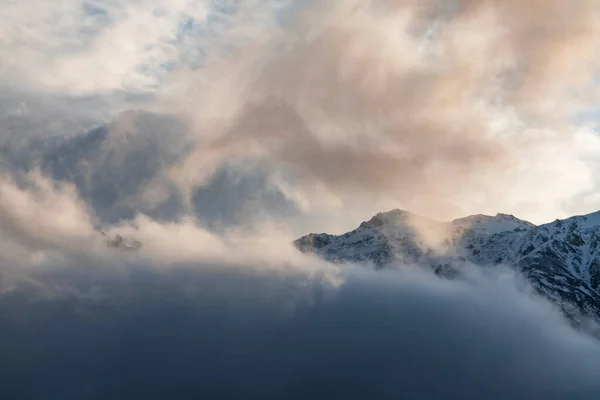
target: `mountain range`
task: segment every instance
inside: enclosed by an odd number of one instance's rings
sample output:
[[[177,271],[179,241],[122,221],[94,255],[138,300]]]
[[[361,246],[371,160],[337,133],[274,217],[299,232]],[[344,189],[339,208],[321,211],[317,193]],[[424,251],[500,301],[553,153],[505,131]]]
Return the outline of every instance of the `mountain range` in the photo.
[[[548,298],[558,305],[575,325],[581,326],[591,319],[600,320],[600,212],[564,219],[541,225],[536,225],[507,214],[498,214],[494,216],[476,215],[447,222],[440,222],[399,209],[383,213],[379,213],[353,230],[342,235],[318,234],[313,233],[295,240],[295,245],[301,252],[314,254],[328,261],[339,264],[354,263],[369,265],[377,269],[410,266],[430,268],[438,275],[452,277],[461,273],[461,269],[468,265],[490,268],[502,265],[515,269],[524,275],[538,293]]]

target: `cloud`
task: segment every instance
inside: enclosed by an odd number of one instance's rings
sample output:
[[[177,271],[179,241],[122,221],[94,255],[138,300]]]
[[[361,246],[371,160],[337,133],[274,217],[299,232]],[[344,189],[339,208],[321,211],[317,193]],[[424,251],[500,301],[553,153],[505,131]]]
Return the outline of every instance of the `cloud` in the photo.
[[[261,274],[250,264],[236,272],[222,264],[197,264],[160,271],[135,267],[118,276],[91,269],[59,277],[62,283],[77,288],[95,287],[111,296],[73,296],[70,292],[52,300],[40,300],[26,290],[1,297],[3,328],[0,334],[0,372],[8,379],[3,389],[6,396],[36,398],[51,395],[66,398],[128,398],[136,396],[192,398],[203,397],[239,398],[251,393],[262,398],[285,398],[373,396],[382,399],[406,396],[413,398],[548,398],[596,399],[600,389],[596,376],[600,354],[599,344],[572,330],[549,304],[519,290],[512,275],[473,276],[470,282],[447,281],[413,272],[378,273],[366,270],[344,269],[344,285],[337,290],[300,272],[285,275]]]
[[[558,181],[573,189],[547,199],[552,208],[536,215],[526,206],[539,200],[535,190],[526,189],[526,182],[539,181],[547,171],[531,170],[529,160],[546,157],[571,142],[575,129],[567,123],[575,110],[594,96],[592,82],[598,61],[592,49],[598,44],[599,15],[593,3],[584,0],[570,4],[567,11],[557,4],[535,14],[534,2],[458,1],[444,7],[435,2],[389,1],[371,2],[311,3],[294,10],[285,25],[264,23],[259,30],[253,20],[234,15],[229,22],[237,28],[222,36],[238,44],[225,58],[216,51],[207,53],[207,67],[197,71],[178,71],[170,77],[167,104],[194,122],[200,139],[197,151],[172,174],[186,185],[205,181],[224,159],[253,157],[266,158],[293,177],[296,188],[314,209],[323,204],[323,188],[343,203],[356,196],[364,197],[364,209],[377,202],[403,207],[440,218],[456,217],[464,213],[501,209],[541,220],[561,211],[564,200],[588,188],[588,182]],[[503,200],[503,194],[517,186],[524,203]],[[579,154],[570,154],[566,164],[579,164]],[[544,142],[544,152],[537,149]]]
[[[196,152],[169,173],[190,201],[197,186],[205,184],[228,162],[266,160],[278,174],[272,178],[286,196],[314,218],[331,213],[348,213],[330,224],[335,229],[351,219],[364,219],[381,210],[400,207],[446,220],[472,213],[510,212],[539,223],[594,207],[572,199],[590,191],[597,179],[582,149],[573,144],[575,128],[568,123],[574,113],[589,109],[596,99],[597,84],[590,84],[599,63],[593,49],[598,43],[598,12],[591,0],[578,0],[567,7],[556,4],[539,11],[533,2],[481,0],[445,2],[397,0],[329,2],[295,2],[273,1],[223,2],[142,0],[93,2],[72,0],[53,5],[32,1],[0,3],[0,10],[9,22],[0,28],[2,63],[0,81],[7,99],[1,111],[12,113],[28,110],[27,119],[40,119],[30,130],[44,136],[46,121],[61,118],[69,121],[57,128],[72,132],[111,119],[119,112],[132,106],[177,113],[193,123],[199,143]],[[551,174],[558,190],[543,191],[538,183]],[[573,167],[581,172],[575,181],[562,172]],[[34,110],[40,101],[53,107]],[[562,168],[551,166],[558,154]],[[575,146],[577,150],[564,153],[559,150]],[[545,209],[531,207],[543,200]]]
[[[252,229],[231,229],[219,234],[202,229],[193,219],[164,223],[141,215],[126,224],[102,227],[109,237],[117,233],[140,240],[144,246],[136,253],[124,254],[107,247],[88,210],[70,185],[60,185],[35,173],[16,181],[5,179],[0,183],[0,239],[0,315],[3,327],[0,336],[0,373],[8,379],[3,391],[8,397],[117,398],[156,396],[239,398],[249,393],[264,398],[286,398],[366,396],[397,398],[399,394],[417,398],[596,398],[600,389],[595,373],[600,365],[600,344],[570,327],[556,307],[534,295],[523,279],[505,270],[466,270],[463,279],[447,280],[411,267],[379,272],[360,267],[334,267],[295,251],[290,242],[291,232],[278,225],[254,225]]]
[[[5,240],[13,239],[28,246],[32,249],[39,249],[57,246],[77,246],[80,241],[85,241],[93,230],[93,222],[84,204],[80,202],[72,185],[66,184],[59,186],[54,182],[43,177],[38,173],[32,173],[18,183],[12,179],[5,177],[0,182],[0,221],[1,232],[6,235]]]
[[[64,278],[60,272],[52,285],[42,284],[37,278],[47,273],[51,277],[58,271],[78,275],[81,270],[103,270],[118,271],[121,265],[141,264],[144,268],[161,270],[173,265],[224,265],[231,269],[241,271],[250,263],[261,273],[284,274],[297,271],[321,277],[335,285],[339,284],[338,268],[321,261],[307,259],[298,252],[292,242],[296,234],[285,225],[272,220],[256,219],[252,225],[222,229],[218,233],[209,230],[191,216],[167,222],[155,220],[141,213],[136,215],[133,219],[110,225],[97,218],[89,205],[83,202],[73,184],[53,181],[36,171],[28,174],[18,174],[13,177],[5,176],[0,180],[0,282],[0,292],[10,293],[23,285],[33,285],[46,296],[53,297],[71,289],[60,281]],[[132,254],[124,254],[107,245],[107,241],[118,235],[141,242],[143,246]]]
[[[54,4],[36,1],[20,2],[3,1],[0,5],[0,10],[7,20],[0,31],[1,38],[0,57],[5,60],[0,71],[3,83],[7,84],[8,77],[21,87],[29,87],[35,90],[66,94],[93,94],[124,91],[135,92],[153,90],[168,71],[167,65],[177,61],[178,51],[176,44],[182,25],[187,18],[203,20],[208,10],[204,1],[179,0],[167,2],[159,0],[111,1],[91,1],[69,0]]]
[[[205,1],[177,0],[173,1],[151,0],[120,1],[70,0],[52,3],[34,0],[19,2],[4,0],[0,2],[0,12],[6,19],[0,30],[0,134],[4,136],[14,123],[33,126],[27,127],[35,136],[64,135],[83,132],[92,126],[110,121],[119,113],[127,109],[152,106],[153,93],[176,63],[195,61],[186,54],[184,25],[192,20],[204,25],[209,8]]]

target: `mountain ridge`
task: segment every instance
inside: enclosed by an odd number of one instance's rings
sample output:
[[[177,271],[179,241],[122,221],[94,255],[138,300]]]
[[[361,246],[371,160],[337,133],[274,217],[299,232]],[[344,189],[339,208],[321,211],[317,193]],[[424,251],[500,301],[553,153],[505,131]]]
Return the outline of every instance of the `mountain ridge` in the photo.
[[[430,268],[438,275],[455,276],[467,264],[486,268],[505,265],[518,271],[526,277],[537,292],[558,304],[571,319],[580,322],[585,316],[600,320],[600,211],[585,215],[579,215],[541,225],[537,225],[508,214],[499,213],[494,216],[479,214],[444,222],[438,221],[403,210],[393,210],[385,213],[379,213],[353,230],[341,235],[331,235],[324,233],[313,233],[294,240],[295,245],[302,253],[312,253],[319,257],[336,264],[355,263],[369,265],[377,269],[408,265]]]

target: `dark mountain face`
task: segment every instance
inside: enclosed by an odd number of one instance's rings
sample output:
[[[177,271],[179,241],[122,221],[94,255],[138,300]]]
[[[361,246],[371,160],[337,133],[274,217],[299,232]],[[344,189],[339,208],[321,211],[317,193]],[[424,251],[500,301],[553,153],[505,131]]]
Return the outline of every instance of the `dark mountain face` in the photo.
[[[324,234],[311,234],[298,239],[295,243],[300,251],[315,254],[329,261],[337,263],[366,263],[378,268],[392,268],[399,265],[413,265],[433,269],[435,273],[450,276],[460,274],[461,267],[468,264],[489,268],[500,265],[506,265],[521,272],[539,293],[559,304],[569,317],[577,324],[584,323],[584,317],[600,318],[600,213],[574,217],[539,226],[518,219],[511,215],[499,214],[495,216],[476,215],[445,223],[435,221],[398,210],[379,214],[352,231],[339,236]]]

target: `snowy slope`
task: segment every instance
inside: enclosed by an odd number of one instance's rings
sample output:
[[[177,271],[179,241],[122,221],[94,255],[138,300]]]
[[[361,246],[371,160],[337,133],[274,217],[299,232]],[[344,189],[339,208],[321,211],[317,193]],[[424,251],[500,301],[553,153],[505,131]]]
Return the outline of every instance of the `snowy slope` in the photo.
[[[524,232],[535,227],[533,224],[518,219],[511,215],[499,214],[495,216],[476,215],[449,222],[441,222],[400,210],[393,210],[386,213],[379,213],[370,220],[362,223],[357,229],[339,236],[324,234],[311,234],[296,240],[296,246],[303,251],[313,251],[326,259],[336,262],[354,262],[369,261],[380,267],[399,261],[418,262],[425,258],[439,258],[443,256],[454,256],[459,257],[470,254],[461,247],[464,241],[472,240],[476,242],[485,238],[507,232]]]
[[[566,312],[575,318],[576,314],[592,315],[600,319],[600,212],[557,221],[539,226],[506,214],[498,214],[494,216],[476,215],[447,222],[440,222],[415,215],[405,211],[395,210],[386,213],[380,213],[354,230],[343,235],[311,234],[298,239],[295,243],[302,252],[312,252],[325,259],[337,263],[365,263],[379,268],[410,265],[433,269],[440,274],[460,273],[460,267],[467,262],[489,268],[501,264],[510,266],[522,272],[539,292],[561,305]]]

